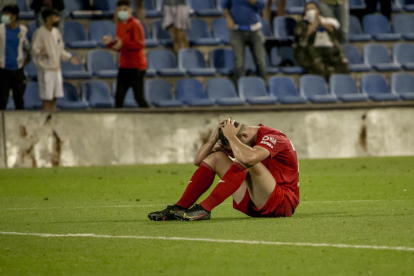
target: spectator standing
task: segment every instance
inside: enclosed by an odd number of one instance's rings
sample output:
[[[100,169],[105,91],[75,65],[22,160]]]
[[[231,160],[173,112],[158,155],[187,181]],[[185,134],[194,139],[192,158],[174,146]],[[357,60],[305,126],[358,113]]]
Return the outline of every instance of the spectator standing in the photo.
[[[132,16],[132,10],[130,0],[118,0],[117,5],[117,16],[119,21],[117,25],[117,30],[115,40],[110,35],[104,36],[103,41],[111,50],[120,52],[119,69],[117,78],[116,103],[116,107],[119,108],[123,107],[125,96],[129,88],[132,87],[134,91],[135,98],[140,108],[141,107],[149,107],[144,97],[144,79],[147,66],[146,56],[144,51],[145,45],[145,35],[143,27],[140,21]]]
[[[305,13],[302,20],[297,25],[294,32],[296,45],[295,52],[296,60],[300,66],[305,67],[310,74],[316,74],[321,75],[328,81],[331,74],[338,73],[348,73],[348,64],[341,45],[339,41],[340,36],[340,23],[334,18],[326,18],[321,16],[317,3],[313,2],[308,2],[305,7]]]
[[[16,0],[0,0],[0,10],[3,10],[4,7],[9,5],[16,4]]]
[[[43,26],[36,30],[33,37],[32,53],[34,62],[38,71],[38,80],[40,97],[43,101],[43,110],[55,110],[57,98],[63,97],[63,83],[61,69],[61,60],[66,61],[70,60],[75,65],[79,64],[79,60],[69,52],[65,51],[64,47],[65,47],[62,37],[57,27],[59,23],[59,14],[57,10],[47,8],[42,11],[42,17],[45,22]]]
[[[181,49],[189,47],[189,43],[186,32],[187,29],[191,28],[188,8],[186,4],[186,0],[165,0],[163,8],[163,16],[162,27],[164,30],[168,30],[170,34],[173,41],[173,46],[176,53]]]
[[[30,56],[28,54],[30,46],[26,35],[28,31],[27,27],[17,23],[19,13],[19,9],[17,5],[13,4],[5,6],[2,10],[2,14],[0,28],[0,106],[0,110],[5,110],[6,108],[10,90],[12,90],[15,104],[17,110],[24,109],[23,97],[26,86],[26,78],[23,70],[26,63],[30,60]],[[28,59],[24,57],[24,52],[27,52]]]
[[[340,41],[342,43],[348,43],[349,23],[350,12],[349,9],[349,0],[320,0],[319,5],[322,16],[328,18],[335,18],[339,21],[340,25],[341,36]]]
[[[276,2],[277,8],[276,16],[284,16],[285,14],[285,12],[286,0],[267,0],[266,2],[266,6],[263,10],[263,12],[262,14],[264,19],[268,21],[268,22],[272,22],[272,12],[271,10],[272,2]]]
[[[59,14],[60,19],[58,27],[61,35],[63,36],[64,28],[64,22],[67,14],[66,13],[64,0],[33,0],[31,7],[35,12],[36,14],[36,18],[37,26],[39,27],[43,25],[45,23],[42,16],[42,12],[43,10],[48,8],[48,9],[52,8],[57,10]]]
[[[236,83],[241,76],[242,78],[245,74],[244,64],[245,48],[247,46],[251,49],[257,69],[257,74],[265,80],[265,71],[266,67],[265,56],[265,47],[264,49],[265,38],[262,32],[262,25],[260,19],[260,15],[265,5],[265,0],[223,0],[222,6],[226,20],[227,26],[230,31],[230,44],[233,50],[235,65],[234,79]]]
[[[377,11],[377,5],[379,1],[380,3],[381,9],[381,13],[388,18],[389,22],[391,20],[392,4],[391,0],[365,0],[365,1],[367,8],[366,12],[369,14],[374,13]]]

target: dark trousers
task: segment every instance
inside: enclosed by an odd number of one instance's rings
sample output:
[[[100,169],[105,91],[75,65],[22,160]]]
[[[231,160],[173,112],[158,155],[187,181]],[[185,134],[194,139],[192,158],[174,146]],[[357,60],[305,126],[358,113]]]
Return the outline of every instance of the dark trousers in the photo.
[[[366,0],[367,12],[368,13],[375,13],[377,10],[377,3],[380,2],[381,6],[381,13],[385,16],[390,20],[391,16],[391,12],[392,6],[391,0]]]
[[[146,101],[144,97],[144,84],[145,70],[133,69],[120,68],[118,74],[117,79],[116,102],[116,108],[120,108],[123,107],[126,94],[129,88],[132,87],[134,92],[134,95],[139,107],[148,107],[148,103]]]
[[[26,87],[26,78],[24,74],[23,68],[16,70],[9,70],[0,68],[0,110],[5,110],[6,108],[10,90],[12,90],[13,94],[14,103],[15,103],[16,110],[20,110],[24,109],[24,104],[23,97]]]

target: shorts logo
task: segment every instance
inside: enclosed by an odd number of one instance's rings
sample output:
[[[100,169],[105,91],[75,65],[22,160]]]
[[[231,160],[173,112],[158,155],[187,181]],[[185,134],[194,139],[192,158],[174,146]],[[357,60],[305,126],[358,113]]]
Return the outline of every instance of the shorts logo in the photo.
[[[262,141],[270,141],[274,146],[276,143],[276,139],[272,137],[266,136],[265,135],[262,139]]]

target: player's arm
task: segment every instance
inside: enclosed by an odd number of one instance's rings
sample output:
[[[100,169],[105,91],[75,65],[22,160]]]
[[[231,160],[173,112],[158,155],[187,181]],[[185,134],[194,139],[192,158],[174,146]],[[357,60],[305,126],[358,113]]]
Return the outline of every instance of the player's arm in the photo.
[[[232,150],[233,154],[237,161],[247,168],[249,168],[253,166],[267,158],[271,154],[268,150],[262,147],[258,146],[251,147],[242,143],[237,137],[237,134],[241,126],[241,123],[237,129],[234,125],[234,121],[230,121],[226,120],[224,124],[223,131],[224,136],[228,139],[230,146]]]
[[[216,144],[219,139],[219,129],[223,126],[225,119],[218,124],[218,125],[213,135],[199,150],[194,160],[194,165],[199,166],[204,159],[213,151],[218,151],[220,150],[220,146],[216,146]]]

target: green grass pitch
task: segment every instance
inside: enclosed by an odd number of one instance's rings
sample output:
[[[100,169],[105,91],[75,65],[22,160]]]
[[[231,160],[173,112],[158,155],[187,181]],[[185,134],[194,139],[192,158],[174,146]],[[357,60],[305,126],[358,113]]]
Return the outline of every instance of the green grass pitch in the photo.
[[[212,211],[212,220],[197,222],[153,222],[146,217],[149,212],[163,209],[165,205],[175,203],[180,196],[195,169],[194,165],[168,165],[0,170],[0,275],[228,275],[414,275],[414,157],[329,160],[300,160],[300,184],[301,202],[293,217],[273,219],[250,218],[232,208],[230,199]],[[34,236],[27,233],[60,234],[64,236]],[[155,237],[178,237],[183,239],[155,239]],[[274,242],[270,243],[251,243],[251,241]],[[357,245],[374,246],[363,249]],[[78,234],[95,234],[95,236],[82,236]],[[338,243],[346,246],[335,247]],[[193,239],[212,239],[207,241]]]

